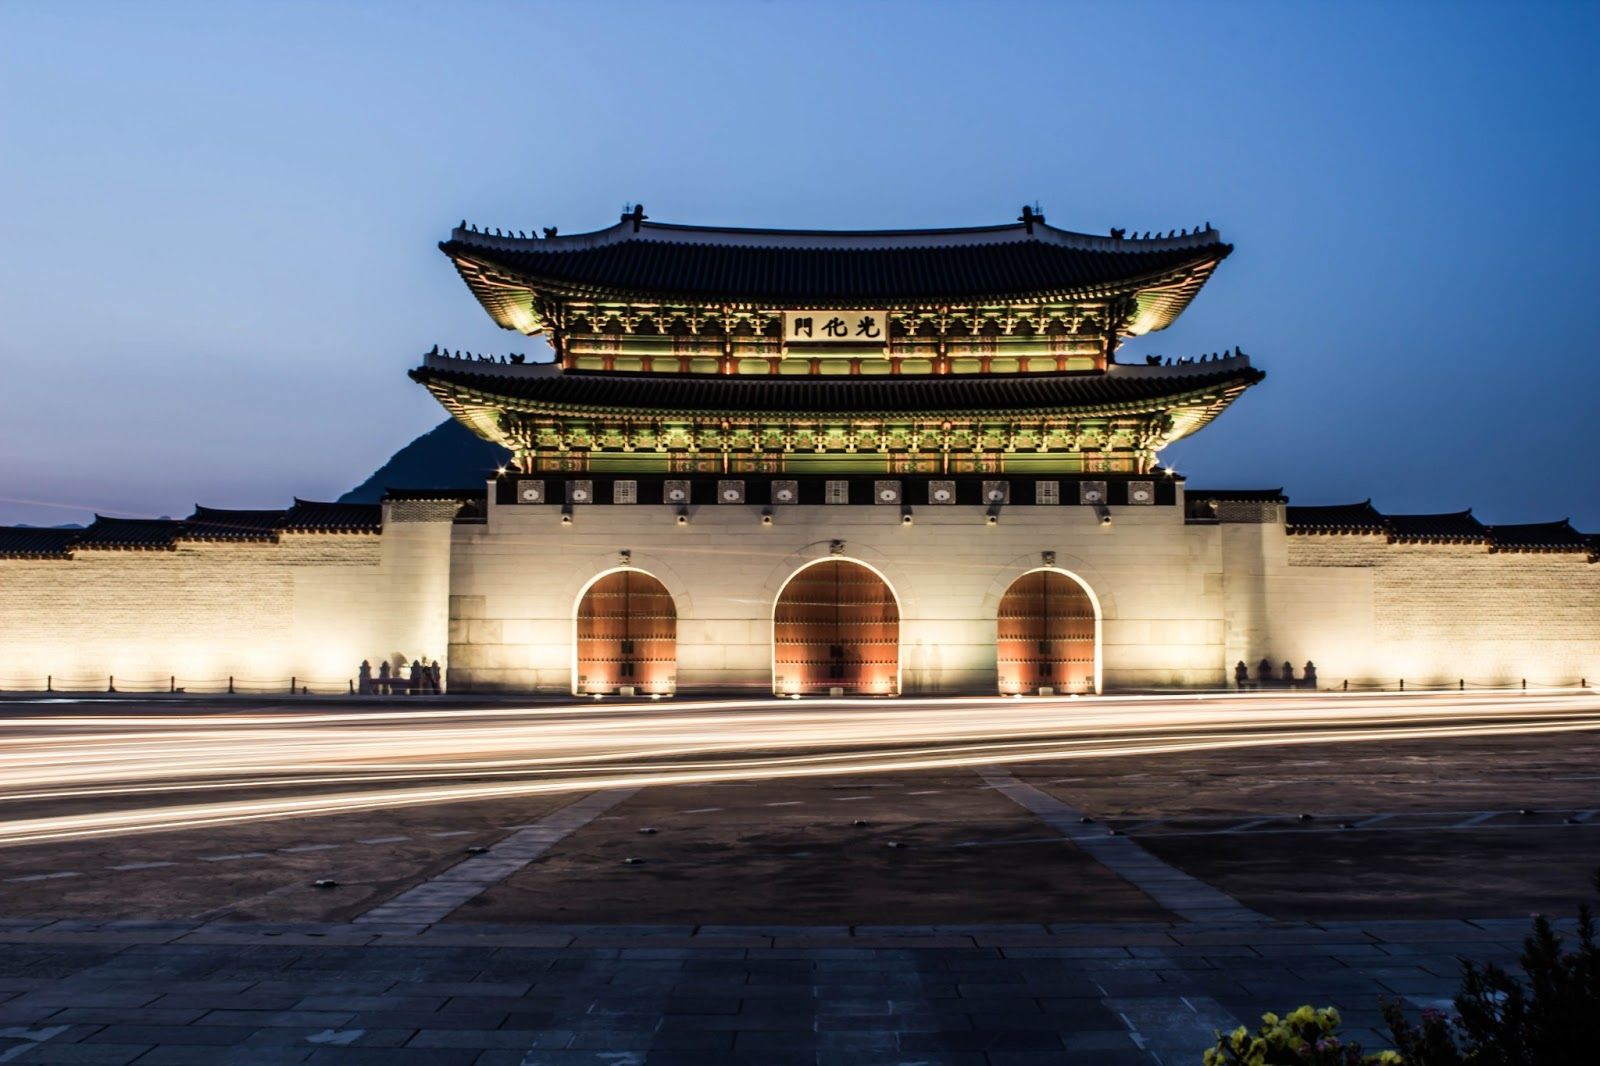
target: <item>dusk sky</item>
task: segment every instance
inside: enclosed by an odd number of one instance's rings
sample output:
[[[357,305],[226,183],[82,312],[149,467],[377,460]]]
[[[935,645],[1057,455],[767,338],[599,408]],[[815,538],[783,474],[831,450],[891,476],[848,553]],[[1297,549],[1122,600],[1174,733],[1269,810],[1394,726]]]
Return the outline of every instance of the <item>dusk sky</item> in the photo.
[[[339,496],[445,414],[405,373],[433,343],[478,352],[542,352],[542,342],[497,329],[435,246],[455,223],[572,233],[609,226],[630,201],[661,222],[793,228],[913,228],[1005,223],[1037,200],[1053,225],[1095,234],[1215,225],[1237,249],[1172,329],[1129,342],[1120,358],[1198,355],[1240,345],[1269,376],[1208,429],[1164,453],[1195,487],[1283,487],[1298,504],[1363,500],[1391,512],[1473,509],[1487,523],[1561,519],[1600,531],[1596,436],[1600,349],[1595,260],[1600,237],[1600,4],[801,4],[795,3],[105,4],[0,2],[0,364],[7,370],[0,433],[0,522],[62,524],[103,514],[185,516],[194,504],[270,507]]]

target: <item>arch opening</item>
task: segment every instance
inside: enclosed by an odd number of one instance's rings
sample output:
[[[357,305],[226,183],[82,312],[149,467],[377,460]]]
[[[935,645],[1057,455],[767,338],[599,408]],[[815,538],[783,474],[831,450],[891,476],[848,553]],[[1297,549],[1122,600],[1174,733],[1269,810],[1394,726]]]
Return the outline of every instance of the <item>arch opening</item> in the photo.
[[[1021,575],[1006,590],[997,609],[997,667],[999,690],[1002,695],[1042,695],[1100,692],[1099,606],[1086,586],[1063,570],[1039,569]]]
[[[575,649],[573,693],[581,695],[671,694],[676,688],[676,611],[673,598],[661,581],[645,571],[622,569],[605,573],[590,583],[580,596],[575,612]]]
[[[845,559],[826,559],[803,568],[790,577],[778,594],[773,615],[773,691],[779,695],[899,695],[900,686],[898,598],[883,577],[863,563]]]

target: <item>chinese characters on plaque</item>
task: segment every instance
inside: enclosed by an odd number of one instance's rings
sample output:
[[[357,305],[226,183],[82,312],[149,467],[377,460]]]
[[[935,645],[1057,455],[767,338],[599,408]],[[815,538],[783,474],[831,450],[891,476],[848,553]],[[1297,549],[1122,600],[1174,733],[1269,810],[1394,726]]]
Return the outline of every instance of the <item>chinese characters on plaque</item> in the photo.
[[[812,344],[850,344],[887,350],[889,329],[887,310],[793,310],[783,312],[784,346]]]

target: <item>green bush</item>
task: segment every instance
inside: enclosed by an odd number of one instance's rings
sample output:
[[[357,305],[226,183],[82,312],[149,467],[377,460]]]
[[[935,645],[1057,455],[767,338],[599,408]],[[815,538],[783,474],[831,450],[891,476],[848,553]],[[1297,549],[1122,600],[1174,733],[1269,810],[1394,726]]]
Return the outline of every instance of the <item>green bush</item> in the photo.
[[[1481,967],[1465,961],[1462,989],[1454,1001],[1456,1016],[1448,1019],[1441,1011],[1424,1012],[1420,1026],[1407,1021],[1396,1003],[1385,1003],[1382,1009],[1406,1066],[1591,1066],[1600,1060],[1600,952],[1595,943],[1596,928],[1588,905],[1579,908],[1577,949],[1567,952],[1545,916],[1537,916],[1520,958],[1521,981],[1492,963]],[[1599,872],[1594,883],[1600,891]]]
[[[1218,1034],[1217,1046],[1205,1051],[1204,1066],[1593,1066],[1600,1061],[1600,951],[1596,945],[1596,928],[1589,906],[1579,906],[1576,949],[1568,951],[1546,917],[1538,916],[1522,947],[1520,980],[1495,964],[1480,965],[1464,959],[1462,986],[1454,1000],[1455,1016],[1434,1010],[1423,1011],[1419,1024],[1409,1021],[1395,1001],[1381,1004],[1397,1049],[1365,1054],[1358,1044],[1346,1044],[1337,1034],[1340,1018],[1336,1009],[1303,1006],[1284,1018],[1268,1013],[1254,1035],[1242,1026],[1229,1034]],[[1599,870],[1593,882],[1600,892]]]

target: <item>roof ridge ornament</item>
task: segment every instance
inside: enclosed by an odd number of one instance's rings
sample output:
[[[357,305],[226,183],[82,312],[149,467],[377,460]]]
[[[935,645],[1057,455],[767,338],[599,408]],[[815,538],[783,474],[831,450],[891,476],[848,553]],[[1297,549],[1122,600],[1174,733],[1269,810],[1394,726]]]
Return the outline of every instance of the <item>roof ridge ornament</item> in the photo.
[[[632,233],[639,233],[642,222],[648,218],[641,202],[625,205],[624,213],[621,217],[621,222],[625,223],[632,222]]]
[[[1026,233],[1032,235],[1034,224],[1045,225],[1045,217],[1039,204],[1036,200],[1032,205],[1024,204],[1021,209],[1021,213],[1016,221],[1023,222]]]

